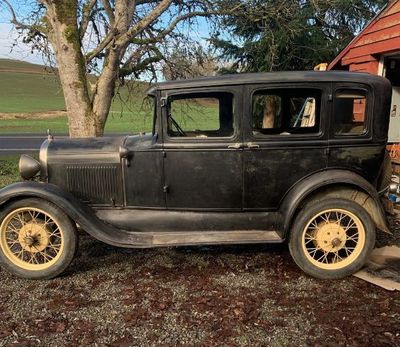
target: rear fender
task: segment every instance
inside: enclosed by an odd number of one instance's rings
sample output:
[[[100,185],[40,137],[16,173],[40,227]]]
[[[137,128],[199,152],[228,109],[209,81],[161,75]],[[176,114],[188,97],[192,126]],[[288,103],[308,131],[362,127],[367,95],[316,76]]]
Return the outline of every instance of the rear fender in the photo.
[[[369,213],[377,228],[390,233],[387,223],[385,213],[378,194],[376,190],[367,180],[353,172],[344,170],[337,170],[335,169],[314,174],[306,178],[295,185],[284,198],[280,206],[279,212],[283,220],[283,229],[285,237],[287,237],[296,214],[301,207],[312,200],[330,197],[341,197],[353,200],[365,208]]]

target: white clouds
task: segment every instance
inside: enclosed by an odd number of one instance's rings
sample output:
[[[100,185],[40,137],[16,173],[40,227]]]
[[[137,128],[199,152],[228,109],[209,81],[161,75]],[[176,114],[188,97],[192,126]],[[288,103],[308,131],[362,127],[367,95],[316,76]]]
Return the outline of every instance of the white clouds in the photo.
[[[32,55],[30,46],[22,43],[20,39],[17,44],[17,45],[13,47],[15,40],[18,37],[17,33],[11,24],[4,23],[0,23],[0,58],[16,59],[30,62],[34,63],[43,64],[43,59],[42,61],[41,55],[36,52],[35,51]]]

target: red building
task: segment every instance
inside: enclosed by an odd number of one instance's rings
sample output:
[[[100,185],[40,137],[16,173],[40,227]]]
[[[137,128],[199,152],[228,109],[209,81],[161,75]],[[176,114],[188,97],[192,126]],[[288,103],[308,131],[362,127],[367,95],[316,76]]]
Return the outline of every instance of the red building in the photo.
[[[391,81],[393,88],[393,93],[391,109],[391,119],[389,133],[389,142],[400,142],[400,0],[393,0],[388,3],[366,27],[360,33],[328,66],[328,70],[342,70],[364,72],[384,76]]]

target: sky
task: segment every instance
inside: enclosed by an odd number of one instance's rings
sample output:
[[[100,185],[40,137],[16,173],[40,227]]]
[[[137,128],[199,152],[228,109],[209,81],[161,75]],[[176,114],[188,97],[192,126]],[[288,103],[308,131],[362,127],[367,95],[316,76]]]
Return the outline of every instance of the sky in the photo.
[[[19,36],[14,26],[10,22],[11,15],[7,6],[0,0],[0,58],[16,59],[38,64],[44,64],[41,55],[36,52],[31,52],[30,46],[23,43],[19,40],[17,45],[15,45],[15,39]],[[9,0],[19,18],[22,18],[28,14],[32,5],[32,0]],[[208,26],[204,19],[200,18],[198,20],[197,30],[194,31],[192,26],[192,33],[196,36],[196,40],[205,44],[204,38],[208,36]]]
[[[4,58],[22,60],[38,64],[44,64],[41,56],[36,53],[31,54],[31,48],[21,42],[18,43],[18,45],[13,47],[17,34],[15,30],[12,25],[5,23],[0,23],[0,58]]]
[[[0,58],[17,59],[40,64],[44,64],[41,56],[36,53],[32,54],[29,46],[19,41],[18,46],[13,46],[18,35],[14,27],[10,23],[11,14],[6,6],[0,1]],[[19,16],[23,16],[27,14],[29,10],[29,1],[21,1],[11,0],[10,2]]]

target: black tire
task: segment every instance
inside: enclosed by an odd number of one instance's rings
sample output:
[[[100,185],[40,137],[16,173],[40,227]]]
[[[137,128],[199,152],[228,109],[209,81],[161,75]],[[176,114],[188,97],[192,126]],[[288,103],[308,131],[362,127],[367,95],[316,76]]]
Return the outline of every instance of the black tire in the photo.
[[[322,279],[339,279],[350,275],[358,271],[365,263],[374,247],[375,241],[375,225],[367,211],[354,201],[340,198],[329,198],[313,202],[306,206],[299,212],[294,221],[289,239],[289,250],[296,264],[305,272],[314,277]]]
[[[19,277],[30,279],[51,279],[65,271],[72,261],[78,246],[78,238],[76,226],[66,214],[57,206],[43,199],[27,198],[12,202],[4,207],[0,212],[0,263],[6,270]]]

